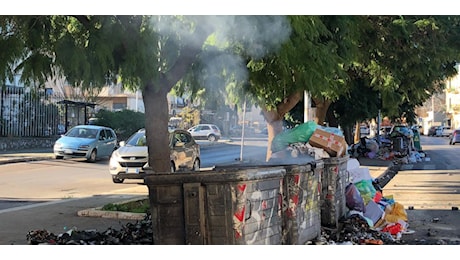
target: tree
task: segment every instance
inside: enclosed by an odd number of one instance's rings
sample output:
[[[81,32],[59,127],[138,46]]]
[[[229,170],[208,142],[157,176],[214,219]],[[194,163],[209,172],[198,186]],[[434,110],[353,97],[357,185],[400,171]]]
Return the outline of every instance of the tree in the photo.
[[[366,120],[376,117],[380,102],[384,112],[394,117],[413,114],[415,107],[419,105],[442,86],[441,81],[454,72],[455,62],[458,58],[458,17],[390,16],[299,16],[290,17],[293,32],[288,42],[283,45],[282,51],[264,59],[249,62],[251,85],[250,92],[258,98],[264,108],[264,113],[269,124],[269,142],[281,129],[281,118],[301,100],[303,91],[309,91],[316,106],[318,122],[323,122],[332,103],[339,103],[330,114],[337,116],[343,127],[357,121]],[[267,153],[267,161],[270,156],[270,142]]]
[[[266,161],[271,158],[271,142],[276,134],[282,132],[282,121],[285,116],[303,97],[305,91],[311,92],[317,107],[318,118],[321,123],[324,119],[325,114],[330,103],[346,91],[347,74],[345,65],[349,64],[359,52],[354,44],[359,34],[359,22],[363,17],[343,16],[289,16],[292,30],[290,37],[283,45],[280,51],[273,55],[256,60],[251,60],[247,63],[250,70],[250,84],[248,91],[258,100],[258,104],[262,107],[265,118],[268,124],[268,142]]]
[[[410,120],[416,118],[415,109],[435,93],[443,89],[443,81],[455,72],[454,67],[458,57],[458,23],[458,17],[432,16],[369,16],[365,32],[361,41],[362,48],[364,53],[363,58],[348,70],[350,81],[350,92],[335,103],[332,108],[338,116],[341,126],[345,129],[357,122],[376,117],[379,109],[394,121],[399,120],[403,115],[408,119],[408,123],[415,123]]]
[[[145,124],[149,157],[149,164],[154,172],[166,172],[170,170],[168,146],[168,125],[169,117],[166,94],[195,68],[197,73],[204,68],[212,71],[213,66],[206,62],[206,58],[218,58],[214,64],[222,64],[230,58],[236,57],[234,52],[225,53],[229,46],[238,46],[237,50],[243,51],[251,57],[263,57],[269,48],[276,48],[288,33],[281,30],[285,28],[284,17],[280,16],[117,16],[80,16],[0,16],[0,46],[2,50],[0,57],[0,83],[6,78],[12,78],[18,71],[22,71],[22,81],[40,87],[53,71],[61,71],[70,84],[89,89],[102,87],[108,79],[118,82],[122,81],[124,87],[134,90],[141,88],[145,106]],[[236,63],[234,69],[245,63]],[[195,74],[195,81],[199,80],[199,75]],[[257,32],[263,33],[262,38]],[[227,69],[230,64],[226,63]]]
[[[21,71],[23,82],[40,87],[54,71],[61,71],[72,85],[88,89],[100,88],[109,80],[123,83],[123,87],[142,90],[145,107],[147,142],[149,153],[149,164],[154,172],[169,172],[169,151],[161,148],[168,146],[168,110],[166,97],[173,87],[180,89],[188,84],[193,96],[206,87],[205,93],[217,96],[227,93],[234,98],[234,103],[241,105],[243,100],[257,104],[262,108],[269,127],[269,144],[267,148],[267,160],[271,154],[270,145],[274,135],[281,131],[282,119],[303,97],[304,90],[310,92],[317,108],[318,122],[323,122],[331,103],[347,97],[353,98],[353,91],[370,94],[361,96],[369,101],[375,100],[375,93],[382,96],[384,109],[411,109],[427,97],[443,78],[452,73],[454,61],[458,60],[458,17],[381,16],[134,16],[4,16],[0,17],[0,69],[0,83]],[[338,116],[345,111],[334,111]],[[362,91],[366,87],[372,91]],[[359,117],[369,115],[362,113]]]

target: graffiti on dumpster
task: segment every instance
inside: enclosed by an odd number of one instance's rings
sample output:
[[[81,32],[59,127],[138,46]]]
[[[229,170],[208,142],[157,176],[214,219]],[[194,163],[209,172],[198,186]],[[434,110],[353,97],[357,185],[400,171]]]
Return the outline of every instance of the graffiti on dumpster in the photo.
[[[234,202],[236,206],[236,209],[233,215],[233,224],[234,234],[236,239],[244,239],[246,244],[257,244],[266,239],[266,244],[271,244],[270,239],[275,235],[280,233],[280,227],[276,221],[280,219],[278,214],[279,208],[279,188],[262,190],[254,190],[248,189],[248,185],[244,184],[239,184],[234,187],[233,188],[235,192]]]
[[[319,180],[316,178],[309,178],[308,183],[307,190],[308,188],[307,194],[304,205],[302,205],[306,212],[310,212],[316,209],[318,209],[319,197],[320,191],[321,189]]]
[[[236,188],[236,192],[235,193],[236,197],[235,200],[237,207],[236,211],[235,211],[233,219],[234,219],[233,224],[236,239],[238,239],[242,237],[244,224],[244,219],[246,207],[245,203],[246,197],[245,199],[246,184],[238,184]]]
[[[288,182],[287,181],[288,191],[288,204],[286,209],[284,209],[288,218],[292,218],[296,217],[296,210],[299,202],[299,198],[301,195],[300,178],[300,174],[296,174],[287,178]]]

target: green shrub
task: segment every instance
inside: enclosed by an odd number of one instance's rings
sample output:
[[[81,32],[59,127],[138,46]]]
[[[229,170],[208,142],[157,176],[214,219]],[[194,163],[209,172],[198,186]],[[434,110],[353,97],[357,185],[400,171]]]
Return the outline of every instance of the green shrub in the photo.
[[[148,199],[145,199],[141,200],[131,201],[129,202],[117,204],[111,203],[105,205],[100,209],[107,211],[119,211],[123,212],[140,213],[148,213],[150,209],[149,201]]]
[[[116,133],[119,141],[125,140],[135,132],[142,128],[145,128],[145,114],[141,112],[137,112],[130,110],[115,111],[115,112],[104,110],[99,110],[96,115],[98,119],[97,124],[100,125],[109,127],[113,129]]]

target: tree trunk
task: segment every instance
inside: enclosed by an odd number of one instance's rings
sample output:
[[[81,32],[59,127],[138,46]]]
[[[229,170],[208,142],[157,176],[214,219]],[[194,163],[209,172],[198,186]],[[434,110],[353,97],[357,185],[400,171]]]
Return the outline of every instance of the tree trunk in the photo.
[[[149,167],[155,172],[170,172],[170,159],[169,136],[168,126],[169,118],[169,111],[167,99],[167,94],[178,81],[182,79],[196,59],[198,55],[202,50],[202,45],[207,38],[212,32],[213,27],[209,26],[197,27],[194,33],[195,44],[186,46],[180,51],[180,55],[172,67],[164,73],[159,74],[158,79],[145,86],[143,90],[143,99],[145,107],[145,121],[146,135],[149,158]],[[199,15],[195,19],[202,19]]]
[[[271,147],[273,139],[276,135],[282,132],[283,120],[282,122],[283,117],[280,117],[276,110],[269,111],[263,110],[264,117],[266,118],[267,124],[268,139],[267,146],[266,161],[268,162],[272,155]],[[267,118],[272,118],[273,120],[268,121]]]
[[[331,103],[331,101],[323,99],[324,98],[313,98],[314,101],[316,105],[316,116],[318,125],[322,125],[326,118],[326,115]]]
[[[154,172],[170,172],[170,160],[169,137],[168,127],[169,118],[169,114],[167,100],[167,87],[159,87],[155,88],[151,83],[143,89],[143,97],[145,108],[145,121],[146,139],[148,148],[149,166]]]
[[[273,139],[276,135],[282,132],[282,130],[284,115],[292,109],[303,97],[303,92],[296,92],[285,98],[284,102],[278,104],[275,110],[268,110],[262,105],[262,112],[265,119],[267,123],[268,139],[266,159],[267,163],[269,161],[272,155],[271,147]]]

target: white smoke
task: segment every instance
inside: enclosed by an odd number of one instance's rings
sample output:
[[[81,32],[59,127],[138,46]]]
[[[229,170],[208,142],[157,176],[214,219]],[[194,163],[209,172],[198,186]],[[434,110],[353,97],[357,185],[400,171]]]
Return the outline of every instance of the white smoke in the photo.
[[[249,16],[230,16],[226,15],[220,16],[185,16],[181,17],[171,16],[153,16],[152,22],[156,31],[165,36],[174,37],[181,41],[179,45],[188,44],[196,45],[197,43],[192,31],[194,26],[206,28],[211,28],[215,33],[217,46],[224,46],[229,43],[240,42],[249,56],[256,59],[261,58],[265,55],[277,50],[288,38],[291,32],[290,24],[286,16],[273,15],[271,16],[261,16],[257,15]]]
[[[242,55],[255,59],[259,59],[269,54],[276,52],[289,37],[291,32],[290,24],[286,16],[274,15],[269,16],[253,15],[222,15],[218,16],[204,15],[202,16],[154,16],[152,20],[153,25],[156,31],[170,40],[176,38],[178,46],[189,45],[196,46],[203,43],[196,40],[197,35],[193,33],[194,26],[205,28],[204,32],[212,32],[210,43],[214,52],[216,49],[221,50],[221,54],[203,55],[201,61],[208,75],[212,75],[224,69],[234,76],[236,80],[243,81],[247,80],[247,65]],[[205,86],[210,87],[223,86],[226,82],[213,82],[209,79],[203,79]],[[235,45],[240,46],[240,50],[245,53],[233,53]]]

